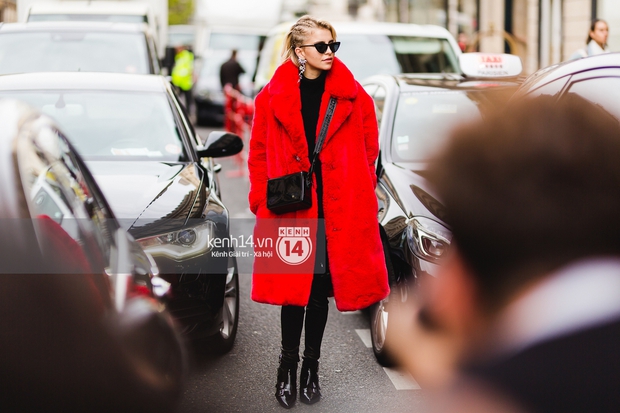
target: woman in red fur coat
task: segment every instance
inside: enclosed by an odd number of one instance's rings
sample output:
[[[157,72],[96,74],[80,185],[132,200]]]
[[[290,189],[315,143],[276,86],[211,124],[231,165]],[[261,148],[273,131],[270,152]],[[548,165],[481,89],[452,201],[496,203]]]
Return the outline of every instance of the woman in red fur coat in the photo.
[[[339,46],[334,28],[327,22],[304,15],[293,25],[286,38],[283,63],[278,67],[272,79],[256,97],[248,163],[250,175],[250,208],[257,218],[254,234],[255,255],[252,290],[252,300],[281,306],[282,345],[275,396],[284,408],[294,406],[297,393],[296,374],[299,358],[300,338],[305,316],[305,344],[300,381],[300,401],[310,405],[319,400],[318,365],[321,343],[328,313],[328,296],[333,295],[339,311],[352,311],[365,308],[387,296],[389,289],[383,251],[376,217],[377,213],[375,161],[378,154],[378,131],[373,101],[342,62],[334,56]],[[267,180],[310,169],[313,150],[331,97],[336,99],[336,107],[314,170],[312,192],[313,205],[308,209],[277,215],[267,209]],[[311,229],[310,244],[316,248],[303,250],[308,243],[297,243],[294,249],[285,251],[306,257],[305,263],[292,265],[280,254],[269,253],[260,242],[270,230],[277,231],[280,238],[286,236],[286,228],[306,227]]]

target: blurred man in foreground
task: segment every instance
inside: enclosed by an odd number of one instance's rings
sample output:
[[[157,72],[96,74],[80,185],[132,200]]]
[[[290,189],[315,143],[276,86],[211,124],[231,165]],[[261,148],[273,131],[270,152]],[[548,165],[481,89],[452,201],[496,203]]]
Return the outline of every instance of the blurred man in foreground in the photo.
[[[436,406],[441,411],[478,412],[616,412],[620,411],[620,205],[620,130],[618,121],[602,109],[574,96],[558,102],[550,98],[539,98],[514,105],[509,116],[497,114],[486,121],[458,130],[428,174],[448,212],[453,233],[453,251],[438,277],[421,286],[419,308],[406,307],[389,314],[393,330],[406,333],[388,337],[388,344],[424,388],[443,390]]]

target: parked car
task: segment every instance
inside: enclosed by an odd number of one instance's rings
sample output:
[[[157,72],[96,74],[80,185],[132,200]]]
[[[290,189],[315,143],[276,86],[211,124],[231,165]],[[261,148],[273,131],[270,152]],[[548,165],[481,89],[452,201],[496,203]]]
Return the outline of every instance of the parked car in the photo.
[[[238,324],[239,288],[237,264],[229,241],[214,247],[213,239],[229,240],[229,213],[220,198],[213,158],[236,154],[243,148],[240,137],[222,132],[212,132],[203,146],[165,78],[160,76],[99,73],[36,73],[0,76],[0,96],[25,101],[58,121],[84,158],[122,225],[156,261],[162,278],[172,285],[165,297],[169,309],[187,334],[197,338],[208,337],[214,348],[225,352],[233,346]]]
[[[197,39],[195,52],[198,57],[196,68],[196,82],[194,86],[194,97],[196,105],[196,113],[197,123],[201,125],[222,125],[224,121],[224,96],[220,80],[220,66],[231,57],[232,50],[237,50],[237,59],[246,72],[239,77],[239,85],[241,92],[248,96],[253,96],[253,77],[258,59],[258,54],[264,38],[264,33],[257,29],[234,27],[213,27],[205,32],[201,32]]]
[[[165,292],[167,283],[160,279],[155,263],[119,224],[86,166],[59,126],[49,118],[20,102],[0,100],[0,220],[4,236],[0,244],[0,327],[2,334],[0,404],[8,411],[124,411],[130,406],[140,406],[151,411],[170,411],[180,393],[184,368],[184,350],[171,318],[157,298]]]
[[[339,22],[333,24],[341,45],[336,55],[344,62],[358,80],[377,74],[395,75],[401,73],[459,73],[458,60],[461,51],[452,35],[445,29],[439,26],[377,22],[373,23],[351,22]],[[285,37],[293,23],[281,23],[269,32],[264,46],[261,51],[255,79],[255,92],[259,91],[266,85],[281,62],[282,50]]]
[[[484,117],[486,112],[506,102],[520,83],[516,77],[521,71],[521,63],[517,56],[477,54],[461,54],[459,66],[464,70],[464,74],[420,74],[378,75],[367,79],[361,83],[375,102],[379,126],[380,154],[377,163],[378,184],[376,190],[379,207],[378,215],[392,290],[392,294],[371,308],[370,327],[374,354],[381,364],[389,365],[391,361],[383,346],[389,330],[389,300],[407,300],[420,278],[435,275],[439,264],[450,248],[451,238],[449,219],[442,205],[425,178],[425,170],[454,127],[464,122],[470,122]]]
[[[146,24],[155,39],[155,43],[160,53],[159,57],[163,59],[163,52],[166,47],[168,23],[168,0],[140,0],[136,1],[100,0],[95,1],[69,0],[17,0],[18,22],[80,21],[93,22],[111,22],[141,24]]]
[[[544,68],[529,76],[515,94],[513,100],[544,95],[553,96],[560,100],[575,94],[580,96],[597,105],[620,121],[620,102],[615,91],[620,84],[620,53],[610,53],[567,62]]]
[[[18,23],[0,24],[0,74],[42,72],[74,71],[91,72],[110,72],[140,74],[159,74],[160,68],[154,41],[146,25],[118,23],[84,22],[34,22],[32,23]]]

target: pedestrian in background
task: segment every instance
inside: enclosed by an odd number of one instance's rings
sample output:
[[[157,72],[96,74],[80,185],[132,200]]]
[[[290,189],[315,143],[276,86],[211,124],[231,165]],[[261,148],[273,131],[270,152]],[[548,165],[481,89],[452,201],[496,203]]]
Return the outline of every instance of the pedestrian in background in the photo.
[[[312,255],[314,271],[274,274],[269,259],[255,257],[253,273],[252,300],[281,306],[281,324],[282,342],[275,397],[284,408],[291,408],[296,401],[300,338],[305,319],[305,344],[300,376],[300,401],[307,404],[316,403],[321,398],[318,370],[323,335],[328,315],[328,296],[334,296],[339,311],[352,311],[365,308],[387,296],[389,291],[386,267],[376,216],[377,212],[375,163],[378,153],[378,131],[373,101],[342,62],[334,56],[340,45],[336,40],[336,32],[329,22],[304,15],[291,28],[286,37],[283,54],[285,60],[276,70],[271,80],[256,97],[248,163],[250,183],[249,204],[256,217],[255,236],[259,226],[285,219],[295,222],[316,221],[317,234],[314,244],[326,245],[326,256]],[[336,108],[317,161],[311,189],[313,202],[311,208],[278,215],[267,208],[267,180],[292,173],[309,170],[319,128],[323,123],[331,98],[336,98]]]
[[[183,97],[186,109],[188,114],[191,114],[193,80],[194,72],[194,54],[184,46],[177,46],[176,50],[175,61],[171,76],[173,85],[178,87]]]
[[[239,76],[245,73],[245,70],[237,60],[237,50],[232,50],[230,59],[225,62],[221,65],[220,70],[220,81],[223,90],[226,84],[230,84],[235,90],[241,91],[239,85]]]
[[[604,20],[598,19],[594,19],[591,24],[586,43],[586,47],[575,52],[570,58],[570,60],[575,60],[581,58],[610,52],[607,43],[609,32],[608,24]]]
[[[460,31],[457,37],[457,41],[458,45],[462,52],[467,52],[467,49],[469,41],[469,36],[465,33]]]
[[[440,399],[440,411],[461,412],[620,412],[620,357],[617,350],[620,339],[620,167],[617,156],[620,152],[619,122],[602,109],[575,95],[559,101],[547,95],[520,103],[510,109],[510,114],[502,113],[458,131],[427,173],[446,209],[453,232],[452,255],[439,274],[420,291],[420,307],[406,316],[390,309],[390,325],[400,333],[387,342],[424,388],[440,387],[445,390]]]

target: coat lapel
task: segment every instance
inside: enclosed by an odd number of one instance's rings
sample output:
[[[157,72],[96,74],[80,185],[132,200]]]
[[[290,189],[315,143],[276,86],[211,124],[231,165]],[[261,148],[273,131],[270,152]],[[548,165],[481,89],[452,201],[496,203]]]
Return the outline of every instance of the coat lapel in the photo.
[[[333,97],[337,99],[337,103],[335,111],[328,129],[324,144],[328,143],[330,139],[336,133],[352,112],[353,106],[353,101],[356,97],[358,92],[358,85],[352,74],[344,64],[337,58],[335,58],[331,69],[327,75],[324,94],[322,98],[320,114],[319,115],[319,121],[317,125],[317,138],[320,131],[322,123],[326,113],[330,98]]]
[[[298,69],[291,61],[287,61],[278,67],[273,77],[268,86],[270,96],[270,106],[273,110],[275,116],[290,138],[292,146],[301,159],[308,159],[308,149],[303,124],[303,120],[301,112],[301,100],[298,81]]]
[[[281,124],[290,138],[293,146],[302,159],[308,159],[308,152],[301,111],[301,100],[298,81],[298,69],[291,61],[287,61],[279,66],[269,84],[270,104],[274,111],[274,115]],[[320,131],[330,98],[334,96],[337,100],[337,105],[325,139],[325,144],[336,133],[352,112],[353,102],[358,92],[358,85],[350,71],[339,59],[335,58],[331,69],[327,75],[317,127],[317,138]]]
[[[337,104],[324,141],[324,146],[329,140],[335,134],[351,113],[353,106],[352,101],[347,99],[337,99]],[[326,91],[323,95],[321,103],[321,106],[319,118],[319,122],[317,122],[317,129],[316,134],[317,140],[327,111],[330,98],[330,94]]]

